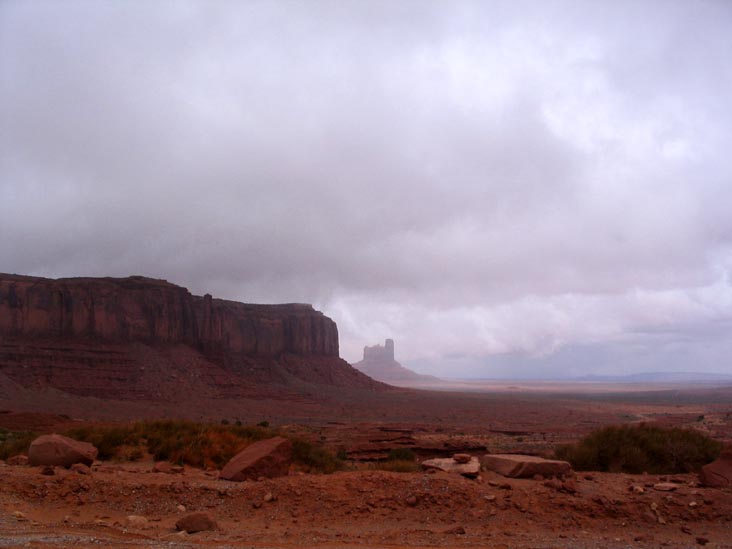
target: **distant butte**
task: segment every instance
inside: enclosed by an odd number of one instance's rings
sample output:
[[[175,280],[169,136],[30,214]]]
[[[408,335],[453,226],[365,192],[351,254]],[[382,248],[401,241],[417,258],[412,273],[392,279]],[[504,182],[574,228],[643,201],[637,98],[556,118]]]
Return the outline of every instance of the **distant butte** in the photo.
[[[364,346],[363,360],[352,365],[370,377],[393,385],[405,387],[427,387],[433,385],[441,384],[442,380],[436,377],[417,373],[403,366],[395,360],[394,345],[393,339],[386,339],[384,345]]]

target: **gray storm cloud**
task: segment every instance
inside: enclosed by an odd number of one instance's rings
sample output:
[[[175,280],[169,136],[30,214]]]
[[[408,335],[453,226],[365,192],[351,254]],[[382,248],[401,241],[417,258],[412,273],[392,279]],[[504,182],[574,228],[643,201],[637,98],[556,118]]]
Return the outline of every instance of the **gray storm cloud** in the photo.
[[[68,2],[4,1],[0,8],[0,271],[50,276],[141,274],[169,279],[197,291],[252,302],[310,301],[338,321],[344,358],[358,361],[362,346],[395,337],[399,358],[418,369],[444,375],[506,375],[513,356],[522,356],[522,375],[554,375],[647,369],[730,371],[726,326],[732,321],[732,163],[728,152],[732,143],[731,5],[727,1],[555,2]],[[685,360],[668,361],[673,345],[683,347]]]

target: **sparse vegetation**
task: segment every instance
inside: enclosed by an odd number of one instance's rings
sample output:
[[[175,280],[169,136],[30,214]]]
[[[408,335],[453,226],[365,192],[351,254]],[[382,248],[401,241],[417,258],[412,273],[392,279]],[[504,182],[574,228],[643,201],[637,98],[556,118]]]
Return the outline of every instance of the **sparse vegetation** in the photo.
[[[277,432],[262,426],[245,426],[228,423],[208,424],[177,420],[162,420],[158,421],[146,421],[123,425],[77,427],[64,432],[66,436],[93,444],[99,451],[99,458],[105,460],[113,459],[138,460],[148,453],[156,460],[162,460],[199,467],[221,467],[237,453],[253,442],[276,436]],[[293,462],[309,472],[331,473],[344,468],[345,462],[323,448],[302,440],[290,437],[293,444]],[[26,451],[37,433],[0,431],[0,460]]]
[[[28,431],[23,431],[15,432],[4,429],[0,429],[0,459],[4,460],[10,457],[21,454],[26,454],[29,446],[33,439],[37,437],[36,433]]]
[[[410,461],[414,462],[416,459],[416,454],[412,449],[408,448],[394,448],[391,449],[387,458],[387,461]]]
[[[556,457],[570,462],[576,470],[587,470],[632,473],[670,474],[697,471],[701,466],[714,460],[720,453],[723,444],[698,431],[676,428],[667,428],[641,424],[639,425],[609,426],[595,431],[575,444],[557,447]]]
[[[291,439],[293,446],[293,461],[299,464],[305,468],[307,472],[319,472],[329,474],[345,468],[345,462],[337,456],[323,448],[301,439]]]
[[[385,460],[387,461],[376,462],[374,465],[374,469],[403,473],[416,472],[421,470],[420,464],[415,461],[405,460]]]
[[[411,448],[393,448],[389,453],[386,460],[373,464],[374,469],[396,472],[415,472],[421,469],[420,465],[416,460],[416,454]]]

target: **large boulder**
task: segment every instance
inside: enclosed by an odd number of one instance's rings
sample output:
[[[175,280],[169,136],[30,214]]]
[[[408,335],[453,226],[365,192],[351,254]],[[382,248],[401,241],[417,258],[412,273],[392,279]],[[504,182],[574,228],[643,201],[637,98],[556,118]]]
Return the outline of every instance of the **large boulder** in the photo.
[[[467,462],[459,461],[454,458],[437,458],[423,461],[421,464],[424,469],[440,470],[446,472],[459,474],[471,478],[477,477],[480,471],[480,463],[477,458],[471,457]]]
[[[483,467],[487,470],[493,471],[510,478],[532,478],[537,475],[544,477],[564,477],[572,472],[571,466],[567,461],[549,460],[534,456],[514,454],[491,454],[483,456],[481,460]]]
[[[718,488],[728,487],[732,486],[732,446],[729,446],[723,450],[718,459],[713,462],[703,466],[699,474],[699,478],[701,483],[706,486]]]
[[[276,437],[253,443],[235,456],[225,465],[219,476],[220,479],[235,481],[254,480],[260,477],[270,478],[287,475],[292,457],[292,445],[290,441],[282,437]]]
[[[76,463],[82,463],[88,466],[92,465],[99,451],[92,444],[75,440],[58,434],[43,435],[35,439],[31,444],[28,451],[29,465],[63,466],[68,467]]]

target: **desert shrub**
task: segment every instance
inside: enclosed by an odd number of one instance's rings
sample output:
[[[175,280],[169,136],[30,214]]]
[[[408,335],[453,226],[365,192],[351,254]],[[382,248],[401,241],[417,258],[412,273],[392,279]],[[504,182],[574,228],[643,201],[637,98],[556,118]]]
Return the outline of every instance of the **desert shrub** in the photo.
[[[558,459],[569,461],[576,470],[608,471],[612,472],[665,474],[684,473],[700,470],[701,466],[714,460],[720,453],[722,444],[697,431],[677,428],[666,428],[642,424],[638,425],[610,426],[594,431],[574,445],[567,445],[557,448],[555,454]]]
[[[308,472],[316,472],[329,474],[345,468],[345,462],[335,455],[324,448],[313,444],[304,440],[295,438],[291,439],[293,450],[293,461],[297,464],[304,467]]]
[[[412,449],[408,448],[395,448],[391,449],[386,460],[391,462],[398,461],[409,461],[414,462],[416,459],[416,454]]]
[[[137,423],[139,437],[146,439],[148,450],[156,460],[164,460],[201,467],[221,467],[238,452],[253,442],[274,436],[273,432],[257,427],[222,424],[204,424],[188,421],[161,420]]]
[[[31,442],[38,436],[36,433],[28,431],[18,431],[18,432],[0,429],[0,459],[4,460],[10,457],[21,454],[26,454]]]
[[[422,466],[414,460],[392,459],[387,459],[389,460],[373,463],[373,469],[402,473],[408,473],[420,471]]]
[[[70,429],[63,434],[73,439],[92,443],[98,450],[98,458],[104,460],[109,459],[115,456],[119,447],[123,445],[133,445],[137,443],[138,437],[133,426],[84,426]]]
[[[278,432],[261,426],[247,426],[239,424],[207,424],[181,420],[159,420],[139,422],[127,425],[103,426],[87,426],[75,428],[64,433],[69,437],[94,444],[99,450],[99,459],[121,458],[140,459],[144,448],[154,459],[199,467],[222,467],[235,455],[251,443],[276,436]],[[293,461],[309,472],[331,473],[344,468],[344,461],[321,447],[299,439],[291,439],[293,446]]]

